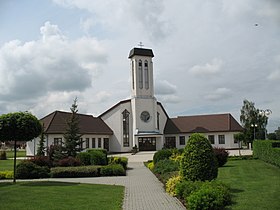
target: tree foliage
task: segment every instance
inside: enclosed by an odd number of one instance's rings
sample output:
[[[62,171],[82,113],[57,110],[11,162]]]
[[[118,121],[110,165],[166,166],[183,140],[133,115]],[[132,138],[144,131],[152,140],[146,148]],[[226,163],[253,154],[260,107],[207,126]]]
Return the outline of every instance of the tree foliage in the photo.
[[[39,120],[29,112],[16,112],[14,113],[10,113],[1,115],[0,118],[0,140],[4,142],[7,141],[29,141],[36,137],[41,133],[42,127]]]
[[[64,143],[64,147],[65,151],[68,156],[76,157],[77,152],[81,151],[83,149],[79,147],[81,143],[81,141],[80,139],[82,135],[80,134],[79,123],[78,114],[77,116],[78,111],[77,107],[78,107],[77,103],[77,99],[76,97],[70,109],[71,111],[71,116],[67,123],[66,133],[64,134],[64,138],[65,142]]]
[[[28,141],[33,139],[40,135],[41,131],[42,131],[42,127],[40,122],[35,116],[28,112],[16,112],[14,113],[10,113],[1,115],[0,118],[0,140],[3,141],[14,141],[14,178],[13,182],[15,183],[16,181],[15,177],[16,165],[16,141]]]
[[[268,135],[268,139],[273,140],[280,140],[280,127],[277,128],[279,129],[276,129],[273,133],[269,133]]]
[[[249,101],[246,99],[243,101],[243,105],[241,109],[240,121],[244,129],[245,141],[246,142],[252,142],[254,138],[254,128],[255,130],[255,135],[256,139],[263,139],[265,138],[266,126],[268,121],[268,117],[260,114],[260,109],[256,108],[254,103]]]
[[[192,134],[186,145],[181,162],[180,169],[180,173],[182,177],[187,180],[192,181],[196,181],[200,180],[201,181],[212,180],[216,178],[218,174],[218,167],[216,157],[214,156],[214,152],[212,147],[208,139],[204,135],[195,133],[196,134]]]

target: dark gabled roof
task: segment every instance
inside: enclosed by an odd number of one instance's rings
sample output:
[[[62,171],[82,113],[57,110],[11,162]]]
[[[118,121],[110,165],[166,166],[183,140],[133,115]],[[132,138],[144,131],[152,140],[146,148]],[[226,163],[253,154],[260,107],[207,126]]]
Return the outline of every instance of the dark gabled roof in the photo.
[[[179,134],[180,132],[180,131],[174,123],[169,117],[166,122],[164,130],[164,134]]]
[[[114,133],[113,132],[101,118],[97,118],[90,115],[80,114],[76,114],[78,115],[80,132],[82,134],[94,134],[107,135],[111,135]],[[44,125],[44,132],[47,134],[61,134],[65,133],[67,125],[67,122],[70,118],[72,113],[68,112],[56,111],[52,113],[41,119],[41,121]]]
[[[127,99],[122,101],[121,101],[110,108],[98,116],[100,119],[102,117],[109,112],[115,108],[120,105],[131,101],[131,99]]]
[[[176,132],[176,128],[174,128],[174,125],[179,129],[180,133],[195,133],[200,132],[198,133],[219,132],[229,132],[242,131],[243,129],[237,121],[233,118],[231,114],[214,114],[212,115],[208,115],[186,116],[180,116],[176,118],[171,118],[171,120],[174,124],[175,125],[167,124],[171,128],[167,127],[165,128],[166,134],[171,134],[173,130]]]
[[[138,55],[143,56],[154,57],[154,55],[152,49],[136,48],[134,48],[130,51],[129,56],[128,58],[132,58],[133,56]]]

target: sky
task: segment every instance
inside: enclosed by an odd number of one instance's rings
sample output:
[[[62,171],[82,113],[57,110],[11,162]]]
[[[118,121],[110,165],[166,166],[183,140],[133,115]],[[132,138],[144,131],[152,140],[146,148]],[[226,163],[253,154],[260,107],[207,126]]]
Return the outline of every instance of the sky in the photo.
[[[280,124],[280,0],[176,0],[172,1],[164,0],[118,0],[0,0],[0,114],[21,111],[28,111],[40,118],[56,110],[69,111],[73,101],[77,96],[79,112],[97,116],[122,100],[130,98],[130,63],[128,56],[130,50],[142,42],[145,48],[152,49],[155,56],[153,60],[155,91],[155,96],[163,105],[169,116],[230,113],[239,121],[241,107],[244,99],[254,102],[256,108],[273,110],[268,123],[268,131],[274,131]]]

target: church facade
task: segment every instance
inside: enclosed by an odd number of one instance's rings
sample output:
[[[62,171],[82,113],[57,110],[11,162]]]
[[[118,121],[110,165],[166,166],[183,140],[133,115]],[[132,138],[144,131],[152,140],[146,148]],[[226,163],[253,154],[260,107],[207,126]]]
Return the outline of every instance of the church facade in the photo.
[[[154,55],[152,49],[134,48],[129,52],[131,81],[131,98],[126,100],[121,101],[97,117],[79,114],[81,135],[83,134],[81,141],[81,147],[85,149],[90,148],[104,148],[111,152],[130,152],[135,145],[141,151],[153,151],[162,149],[163,147],[172,148],[184,148],[191,133],[204,133],[213,146],[227,148],[239,148],[238,142],[234,138],[235,133],[242,131],[242,128],[236,120],[229,114],[200,115],[196,116],[182,116],[175,118],[170,118],[161,103],[157,101],[154,95],[153,60]],[[47,138],[46,147],[55,144],[62,144],[63,140],[63,133],[65,133],[67,117],[70,113],[56,111],[41,119],[44,124],[44,130]],[[36,152],[38,138],[27,143],[27,156],[33,156]]]

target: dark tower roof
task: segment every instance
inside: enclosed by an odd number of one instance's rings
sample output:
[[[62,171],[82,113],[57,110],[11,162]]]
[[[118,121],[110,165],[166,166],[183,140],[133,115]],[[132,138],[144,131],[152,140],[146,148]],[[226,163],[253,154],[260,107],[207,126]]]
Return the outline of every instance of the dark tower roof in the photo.
[[[130,51],[128,59],[129,58],[131,58],[136,55],[145,56],[154,57],[154,55],[152,49],[136,48],[134,48]]]

